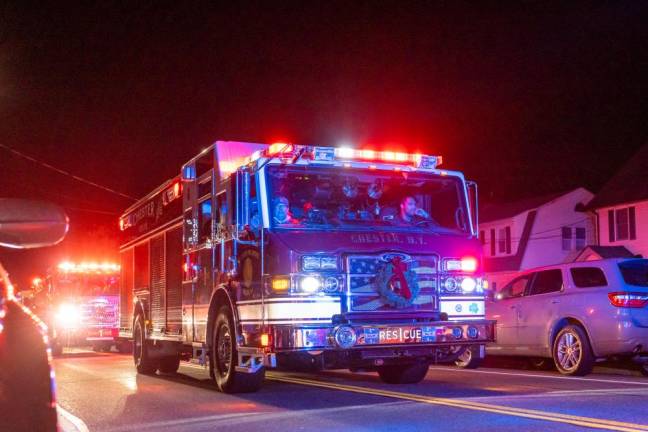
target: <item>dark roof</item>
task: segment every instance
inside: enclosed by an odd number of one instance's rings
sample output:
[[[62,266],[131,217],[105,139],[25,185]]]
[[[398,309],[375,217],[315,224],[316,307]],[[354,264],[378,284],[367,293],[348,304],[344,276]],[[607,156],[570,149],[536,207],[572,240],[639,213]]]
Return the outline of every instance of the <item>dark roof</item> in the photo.
[[[480,208],[479,217],[479,222],[486,222],[513,217],[523,212],[537,208],[569,192],[561,192],[542,196],[529,198],[514,202],[499,204],[490,203],[484,205]]]
[[[609,180],[587,206],[589,209],[593,209],[640,201],[648,199],[648,144],[646,144]]]
[[[591,250],[601,257],[601,259],[614,258],[632,258],[636,256],[631,252],[624,246],[607,246],[589,245],[579,253],[574,260],[575,261],[587,250]]]

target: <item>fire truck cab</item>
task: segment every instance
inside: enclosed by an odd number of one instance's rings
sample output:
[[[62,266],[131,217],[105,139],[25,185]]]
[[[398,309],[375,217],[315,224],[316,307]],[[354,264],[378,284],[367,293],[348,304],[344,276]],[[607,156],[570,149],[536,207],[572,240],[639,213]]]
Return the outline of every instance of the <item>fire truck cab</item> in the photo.
[[[466,367],[476,367],[484,354],[484,345],[494,339],[494,323],[484,318],[485,285],[481,272],[481,247],[477,238],[476,187],[459,172],[438,169],[441,157],[393,152],[284,144],[264,144],[218,141],[185,164],[177,177],[171,179],[124,212],[119,223],[125,237],[121,250],[122,274],[120,336],[134,340],[134,361],[139,373],[175,373],[182,358],[207,366],[219,389],[225,392],[255,391],[261,386],[266,368],[330,369],[339,368],[377,372],[386,383],[413,383],[423,379],[430,363],[462,361]]]
[[[119,313],[119,281],[120,269],[118,264],[86,262],[77,263],[66,261],[49,270],[42,284],[44,288],[35,295],[36,311],[44,309],[49,332],[51,346],[54,355],[60,355],[65,347],[84,345],[91,345],[95,351],[109,351],[114,344],[122,352],[128,351],[128,341],[117,341]]]

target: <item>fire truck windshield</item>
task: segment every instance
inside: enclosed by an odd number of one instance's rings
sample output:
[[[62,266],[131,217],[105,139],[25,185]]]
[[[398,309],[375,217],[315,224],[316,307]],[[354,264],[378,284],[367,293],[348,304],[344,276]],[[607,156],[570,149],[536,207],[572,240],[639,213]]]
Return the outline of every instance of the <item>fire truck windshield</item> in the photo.
[[[59,274],[53,281],[53,288],[56,295],[71,296],[110,296],[119,294],[119,283],[118,276],[114,275],[90,274]]]
[[[374,229],[379,228],[453,232],[460,233],[469,231],[464,190],[461,179],[453,176],[443,176],[427,173],[415,173],[402,171],[388,172],[376,170],[348,168],[342,170],[328,167],[272,166],[267,171],[270,218],[272,227],[284,229]]]

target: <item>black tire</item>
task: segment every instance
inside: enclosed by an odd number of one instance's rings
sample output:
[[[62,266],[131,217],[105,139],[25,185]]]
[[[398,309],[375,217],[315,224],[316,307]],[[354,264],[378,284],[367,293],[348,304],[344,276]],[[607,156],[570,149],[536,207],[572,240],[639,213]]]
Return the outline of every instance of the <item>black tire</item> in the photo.
[[[234,322],[231,311],[227,306],[223,306],[219,311],[213,325],[211,353],[210,358],[210,363],[215,382],[219,390],[225,393],[244,393],[255,392],[259,390],[263,383],[265,375],[265,369],[263,367],[254,373],[245,373],[236,371],[236,367],[238,360],[238,353],[236,349],[236,340]]]
[[[588,338],[585,332],[580,326],[574,325],[567,325],[560,330],[556,336],[553,343],[552,354],[555,366],[561,374],[571,376],[583,376],[591,373],[594,365],[594,358]]]
[[[555,365],[552,359],[550,358],[537,357],[533,357],[528,359],[529,364],[532,368],[537,370],[546,371],[555,370]]]
[[[454,363],[458,367],[462,369],[476,369],[481,366],[484,359],[474,355],[475,351],[479,351],[480,346],[469,346],[459,357]]]
[[[179,356],[175,356],[171,357],[165,357],[159,360],[159,372],[167,374],[173,374],[177,372],[180,364],[180,360]]]
[[[92,350],[95,352],[101,352],[102,350],[102,346],[98,344],[93,344],[92,346]]]
[[[382,381],[389,384],[411,384],[418,383],[424,379],[429,369],[429,364],[425,362],[423,363],[419,363],[399,365],[394,365],[380,366],[377,371]]]
[[[145,335],[144,321],[142,315],[138,314],[135,320],[133,328],[133,337],[134,341],[133,354],[134,363],[138,373],[143,374],[150,375],[155,373],[158,367],[158,363],[149,357],[147,341]]]
[[[112,348],[112,344],[106,344],[102,346],[101,347],[101,352],[107,352],[105,353],[111,352]]]

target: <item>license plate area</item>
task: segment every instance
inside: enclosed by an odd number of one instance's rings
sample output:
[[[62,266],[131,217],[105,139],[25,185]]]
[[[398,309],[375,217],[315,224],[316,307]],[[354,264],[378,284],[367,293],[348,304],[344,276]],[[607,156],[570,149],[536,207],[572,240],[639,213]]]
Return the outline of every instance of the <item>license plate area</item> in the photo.
[[[438,336],[444,332],[444,327],[428,326],[390,326],[388,327],[364,327],[358,340],[358,345],[385,345],[406,344],[429,343],[433,343],[438,340]]]

